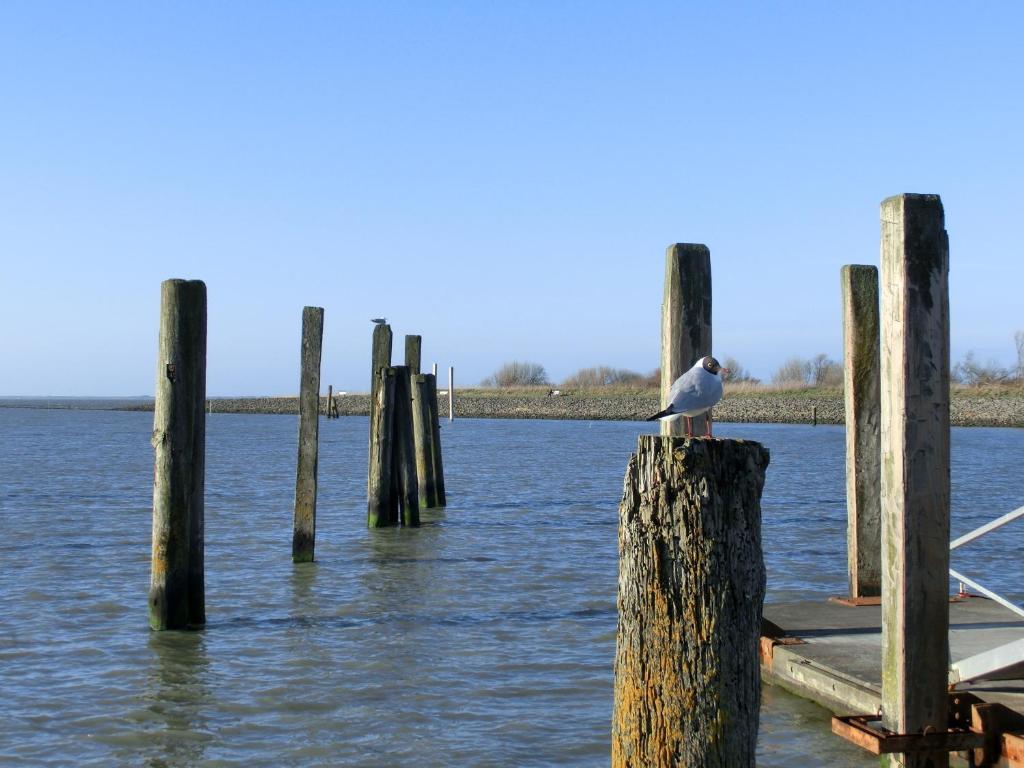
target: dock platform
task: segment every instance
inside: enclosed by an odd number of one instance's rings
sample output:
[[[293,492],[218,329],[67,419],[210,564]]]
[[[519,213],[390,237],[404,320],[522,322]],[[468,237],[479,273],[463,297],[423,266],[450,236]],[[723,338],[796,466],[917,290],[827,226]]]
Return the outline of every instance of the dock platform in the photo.
[[[762,679],[813,701],[840,715],[878,713],[881,705],[881,672],[882,662],[881,609],[879,605],[852,606],[833,601],[822,600],[791,603],[764,604],[764,636],[761,643]],[[997,603],[980,597],[954,598],[950,604],[950,648],[952,676],[956,679],[960,663],[967,662],[963,669],[970,670],[972,660],[1000,661],[1000,649],[1012,650],[1024,645],[1024,619]],[[986,675],[986,680],[965,680],[956,684],[956,692],[969,692],[986,703],[999,704],[1024,719],[1024,664],[1016,663],[1003,651],[1006,663]],[[1024,738],[1008,736],[1002,738],[1000,762],[987,764],[1024,767]],[[1021,723],[1013,723],[1014,732]]]

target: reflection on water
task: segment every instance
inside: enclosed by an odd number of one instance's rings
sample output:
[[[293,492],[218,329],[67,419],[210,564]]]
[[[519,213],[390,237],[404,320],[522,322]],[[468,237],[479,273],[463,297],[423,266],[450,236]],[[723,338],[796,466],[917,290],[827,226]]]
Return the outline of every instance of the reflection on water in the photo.
[[[152,469],[149,414],[0,410],[0,702],[0,764],[80,765],[446,765],[499,766],[600,765],[608,762],[615,627],[617,512],[626,462],[646,424],[464,420],[443,427],[449,508],[423,512],[420,530],[365,529],[366,418],[345,418],[322,422],[316,563],[292,565],[291,546],[296,427],[294,417],[211,415],[208,422],[206,532],[208,628],[198,633],[149,633],[146,622]],[[769,600],[836,594],[845,590],[845,517],[842,428],[721,424],[720,434],[762,441],[773,452],[762,503]],[[953,532],[961,532],[1020,505],[1024,432],[1017,430],[953,430]],[[829,734],[827,712],[776,689],[765,688],[758,765],[819,764],[867,767],[875,762]],[[1014,564],[1011,535],[970,545],[964,569],[989,559]],[[1019,569],[1007,566],[987,575],[995,587],[1020,596]]]
[[[145,764],[157,768],[197,765],[204,759],[206,744],[215,738],[208,729],[207,716],[209,701],[209,664],[202,632],[172,632],[150,633],[148,644],[152,654],[152,665],[146,677],[144,700],[146,709],[161,726],[150,731],[145,753]]]

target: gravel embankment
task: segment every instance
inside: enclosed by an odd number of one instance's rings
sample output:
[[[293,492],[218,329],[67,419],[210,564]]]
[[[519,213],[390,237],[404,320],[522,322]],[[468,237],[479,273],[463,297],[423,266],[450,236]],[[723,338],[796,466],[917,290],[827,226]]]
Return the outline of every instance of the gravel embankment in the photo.
[[[475,390],[456,394],[455,415],[464,418],[520,418],[598,420],[641,420],[658,409],[657,398],[651,393],[619,394],[609,395],[568,393],[558,396],[508,394]],[[815,408],[819,424],[842,424],[844,420],[843,399],[839,393],[806,395],[787,392],[780,394],[743,393],[727,395],[714,411],[716,422],[811,423]],[[951,407],[952,425],[1024,427],[1024,393],[978,394],[954,390]],[[297,399],[293,397],[251,397],[247,398],[213,398],[209,402],[211,412],[297,414]],[[337,397],[341,415],[367,415],[369,411],[368,395],[353,394]],[[443,418],[447,413],[447,396],[442,394],[438,400]],[[321,407],[327,407],[324,396]],[[152,409],[150,404],[139,409]]]

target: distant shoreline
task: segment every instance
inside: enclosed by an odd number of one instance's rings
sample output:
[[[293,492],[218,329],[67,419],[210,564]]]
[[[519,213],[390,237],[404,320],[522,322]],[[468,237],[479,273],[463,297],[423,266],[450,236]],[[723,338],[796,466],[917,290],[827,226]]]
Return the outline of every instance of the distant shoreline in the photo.
[[[573,420],[642,420],[658,410],[657,394],[652,390],[618,390],[607,392],[599,390],[566,391],[558,396],[547,396],[547,389],[468,389],[456,391],[455,412],[457,418],[495,418]],[[837,389],[795,389],[768,391],[746,390],[728,393],[714,411],[715,420],[725,422],[807,424],[817,418],[818,424],[844,424],[843,394]],[[953,389],[951,404],[951,425],[958,426],[1024,427],[1024,389],[977,390]],[[0,398],[0,407],[89,408],[104,410],[152,411],[152,399],[124,398]],[[297,397],[215,397],[208,400],[209,412],[245,414],[298,414]],[[368,415],[370,397],[365,394],[348,394],[336,397],[340,415]],[[439,402],[442,419],[447,415],[447,395],[439,394]],[[327,406],[325,395],[321,400],[322,410]]]

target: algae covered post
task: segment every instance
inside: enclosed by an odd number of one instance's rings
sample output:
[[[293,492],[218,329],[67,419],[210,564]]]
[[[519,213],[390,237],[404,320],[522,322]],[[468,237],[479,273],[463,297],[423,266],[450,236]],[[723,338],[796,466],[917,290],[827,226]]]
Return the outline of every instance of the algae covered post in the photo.
[[[397,500],[393,485],[393,424],[396,372],[391,366],[380,370],[380,385],[375,385],[370,428],[370,442],[368,468],[368,528],[385,527],[397,524]]]
[[[418,335],[405,335],[405,365],[409,370],[410,376],[415,376],[420,374],[421,362],[421,356],[422,336]]]
[[[150,628],[160,630],[202,627],[205,623],[204,563],[205,392],[206,380],[207,304],[206,287],[203,281],[172,279],[161,284],[161,307],[152,444],[155,449],[152,528],[152,568],[148,603]]]
[[[661,410],[668,406],[670,388],[677,378],[692,367],[697,360],[712,353],[711,316],[711,269],[709,249],[705,245],[678,243],[667,248],[662,313],[661,388]],[[679,417],[661,420],[661,434],[681,436],[685,433],[684,419]],[[710,413],[693,417],[694,434],[704,434]]]
[[[300,357],[299,430],[298,439],[298,454],[294,508],[292,554],[294,562],[311,562],[314,558],[317,484],[320,370],[324,308],[307,306],[303,309]]]
[[[437,397],[436,375],[431,373],[427,385],[430,391],[426,398],[430,409],[430,427],[432,434],[432,451],[431,456],[433,463],[433,477],[436,502],[435,506],[446,507],[446,497],[439,418],[439,409]]]
[[[911,734],[931,730],[946,731],[948,726],[950,465],[948,240],[939,196],[906,194],[886,199],[881,205],[882,277],[881,389],[882,629],[883,656],[882,685],[883,726],[897,734]],[[947,752],[923,752],[891,756],[891,765],[938,768],[948,765]]]
[[[843,307],[844,366],[843,373],[846,435],[847,549],[849,597],[854,600],[881,595],[880,424],[879,296],[877,267],[868,265],[846,265],[841,268],[841,283]]]
[[[648,768],[690,765],[741,768],[754,765],[760,698],[759,643],[765,574],[761,542],[760,499],[770,453],[758,443],[738,440],[712,440],[642,435],[628,465],[619,513],[619,585],[611,764],[615,768]]]
[[[434,443],[433,416],[434,410],[431,405],[431,400],[436,396],[431,373],[412,376],[412,413],[419,503],[421,507],[430,508],[441,506],[438,502],[434,455],[438,448]]]
[[[413,429],[412,395],[409,368],[398,365],[395,369],[395,388],[392,425],[393,433],[393,469],[403,525],[415,527],[420,525],[417,471]]]
[[[375,324],[372,339],[371,368],[370,417],[371,431],[375,422],[377,408],[379,399],[377,395],[383,381],[380,371],[391,365],[392,351],[392,332],[390,326],[385,323],[381,322]]]

